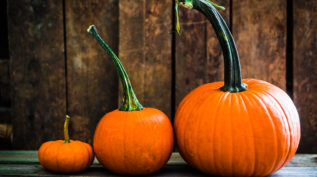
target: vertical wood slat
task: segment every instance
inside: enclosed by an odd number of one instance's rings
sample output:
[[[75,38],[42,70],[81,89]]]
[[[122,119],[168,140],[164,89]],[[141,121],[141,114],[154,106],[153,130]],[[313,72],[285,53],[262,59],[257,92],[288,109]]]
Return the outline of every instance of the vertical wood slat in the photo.
[[[162,0],[158,1],[154,0],[140,0],[136,1],[130,0],[119,0],[119,37],[119,56],[129,76],[136,95],[143,106],[148,107],[153,107],[162,110],[167,116],[171,117],[171,43],[172,37],[169,33],[171,30],[171,13],[172,1],[168,0]],[[122,96],[120,93],[120,101]]]
[[[185,8],[180,6],[179,9],[179,16],[181,31],[182,32],[181,36],[176,35],[175,58],[175,95],[175,107],[177,111],[177,107],[183,98],[192,90],[198,86],[205,83],[205,76],[206,54],[206,20],[201,13],[195,10],[189,10]]]
[[[317,103],[317,64],[316,60],[317,56],[317,49],[316,45],[317,39],[317,1],[309,1],[293,0],[293,17],[294,21],[293,36],[294,45],[293,52],[293,74],[294,82],[293,96],[295,104],[299,112],[301,124],[301,140],[299,150],[302,153],[317,153],[317,147],[316,143],[317,137],[317,109],[316,111]]]
[[[7,19],[7,4],[6,0],[1,0],[0,3],[0,40],[0,61],[3,60],[8,60],[9,56],[8,43],[8,36]]]
[[[257,1],[251,0],[233,0],[232,4],[232,22],[233,34],[235,38],[240,56],[242,73],[244,78],[254,78],[267,81],[285,90],[286,88],[286,25],[287,27],[286,18],[286,0],[261,0]]]
[[[10,91],[10,81],[9,64],[9,60],[1,60],[0,58],[0,107],[10,107],[11,102]]]
[[[92,1],[78,0],[67,0],[65,3],[66,25],[67,63],[68,98],[68,110],[71,117],[71,138],[81,140],[91,144],[96,125],[103,115],[117,108],[118,86],[118,80],[115,69],[110,57],[106,53],[92,37],[86,31],[89,26],[93,24],[97,26],[98,31],[108,45],[117,53],[118,39],[117,35],[118,25],[118,2],[110,0],[96,0]]]
[[[176,106],[177,106],[184,97],[192,90],[198,86],[210,82],[223,80],[223,58],[220,45],[218,41],[215,33],[209,21],[199,12],[195,10],[189,10],[179,6],[180,11],[179,12],[180,23],[182,32],[181,36],[176,36],[176,52],[175,56],[176,66]],[[230,0],[226,0],[218,3],[226,8],[226,11],[220,12],[229,25]]]
[[[207,51],[207,55],[206,60],[207,58],[206,67],[206,82],[224,81],[224,73],[223,54],[219,42],[210,22],[208,22],[207,25],[207,45],[206,43]],[[226,22],[229,28],[230,26],[230,4],[231,0],[222,0],[219,5],[220,5],[226,8],[224,11],[218,10]]]
[[[45,141],[53,139],[59,139],[63,137],[63,123],[65,115],[65,67],[64,50],[63,27],[63,8],[62,1],[31,1],[27,0],[11,1],[8,0],[8,20],[9,42],[11,75],[12,103],[12,122],[14,126],[14,138],[13,145],[14,149],[37,149]]]

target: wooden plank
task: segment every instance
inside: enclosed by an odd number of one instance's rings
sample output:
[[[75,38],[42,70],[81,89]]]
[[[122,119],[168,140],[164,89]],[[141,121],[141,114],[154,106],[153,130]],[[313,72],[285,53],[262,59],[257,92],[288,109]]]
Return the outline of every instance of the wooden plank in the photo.
[[[1,0],[0,3],[0,40],[0,61],[2,60],[6,60],[9,58],[8,41],[8,35],[7,18],[7,4],[6,0]]]
[[[0,175],[7,175],[30,176],[55,176],[59,175],[45,170],[38,164],[37,151],[0,151]],[[300,154],[296,155],[288,165],[270,176],[284,177],[303,176],[316,176],[317,172],[317,164],[315,160],[317,156],[316,154]],[[151,176],[205,176],[205,175],[187,165],[185,161],[181,157],[178,153],[173,153],[171,157],[165,166],[159,171]],[[78,173],[72,174],[72,176],[115,176],[114,174],[106,170],[96,161],[88,170]]]
[[[0,167],[0,175],[17,176],[63,176],[66,174],[60,174],[52,173],[43,169],[39,164],[32,164],[28,165],[18,164],[5,164]],[[185,176],[202,177],[206,176],[206,175],[191,167],[187,165],[175,165],[177,166],[169,165],[165,165],[162,169],[155,173],[150,176],[157,177],[178,177]],[[317,174],[317,168],[309,167],[285,167],[269,176],[272,177],[299,177],[297,176],[306,177],[315,177]],[[100,165],[93,165],[86,170],[82,172],[76,173],[71,174],[71,176],[97,176],[114,177],[119,176],[107,170]]]
[[[144,50],[145,48],[145,69],[144,80],[145,78],[144,87],[145,90],[144,95],[143,105],[149,107],[153,107],[161,110],[170,118],[172,117],[171,112],[171,108],[172,70],[171,66],[172,62],[172,37],[169,33],[172,27],[172,13],[171,9],[172,5],[172,1],[168,0],[146,0],[146,12],[144,21],[145,39]]]
[[[171,16],[172,1],[168,0],[163,0],[159,1],[153,0],[140,0],[136,1],[128,0],[121,0],[119,3],[119,33],[120,37],[119,44],[119,57],[128,73],[135,92],[140,102],[146,107],[153,107],[162,110],[167,116],[171,117],[171,43],[172,37],[169,33],[171,30],[171,24],[172,14]],[[120,95],[120,103],[121,101],[121,93]]]
[[[96,25],[100,33],[105,40],[112,48],[116,53],[118,44],[118,5],[117,1],[109,0],[96,0],[92,1],[78,0],[65,1],[66,25],[67,64],[68,98],[68,110],[71,117],[71,138],[84,141],[91,144],[95,128],[98,122],[103,115],[117,108],[118,86],[118,81],[115,69],[111,60],[105,52],[87,32],[87,28],[92,24]]]
[[[64,50],[63,27],[63,10],[62,1],[38,1],[20,0],[18,1],[8,1],[8,17],[10,61],[11,72],[10,70],[12,86],[12,118],[14,138],[13,143],[14,149],[37,149],[45,141],[53,139],[61,139],[63,136],[63,125],[66,105],[65,104],[65,69]]]
[[[38,156],[38,151],[29,150],[27,151],[0,151],[0,162],[1,164],[10,163],[28,164],[33,163],[39,163]]]
[[[38,156],[38,152],[36,151],[6,151],[2,150],[1,152],[0,150],[0,164],[9,164],[7,163],[14,164],[20,164],[35,163],[39,163]],[[286,166],[289,167],[317,167],[317,163],[315,159],[317,158],[317,154],[296,154],[293,158]],[[178,152],[173,152],[170,158],[167,163],[167,165],[182,165],[186,164],[186,163]],[[95,158],[94,164],[99,164],[98,160]]]
[[[0,119],[1,117],[0,122],[0,124],[7,123],[11,123],[11,108],[7,107],[0,107]]]
[[[232,15],[233,19],[232,21],[233,35],[235,38],[240,56],[241,62],[241,66],[243,78],[254,78],[267,81],[285,90],[286,88],[286,25],[287,27],[286,18],[286,0],[262,0],[258,1],[250,0],[233,0],[232,4]]]
[[[175,52],[175,89],[175,106],[176,108],[184,97],[192,90],[198,86],[206,83],[205,77],[206,75],[206,50],[207,46],[206,41],[207,28],[206,30],[207,21],[205,17],[199,12],[195,10],[189,10],[183,7],[179,7],[179,16],[181,29],[182,33],[181,36],[176,35]]]
[[[0,152],[0,164],[20,164],[35,163],[39,163],[38,156],[38,152],[36,151],[22,151],[24,150],[18,151],[7,151],[3,150],[1,151]],[[175,152],[173,152],[168,162],[166,163],[169,165],[182,165],[186,163],[182,158],[179,153]],[[96,157],[94,160],[94,164],[100,164]]]
[[[317,42],[317,1],[306,1],[294,0],[293,11],[294,24],[293,39],[294,48],[293,57],[293,76],[294,80],[293,84],[293,96],[295,104],[299,112],[301,123],[301,141],[299,149],[299,152],[312,153],[317,153],[317,104],[317,51],[316,40]]]
[[[223,59],[221,48],[213,28],[208,20],[199,12],[195,10],[189,10],[179,6],[180,12],[179,12],[182,34],[176,37],[176,52],[175,56],[176,66],[176,91],[175,95],[176,99],[176,107],[184,97],[192,90],[198,86],[210,82],[218,81],[224,79]],[[225,6],[226,10],[220,12],[229,25],[230,7],[230,0],[220,1],[219,5]]]
[[[0,106],[3,107],[10,107],[11,102],[10,91],[10,77],[9,64],[9,60],[1,60],[0,58]]]
[[[206,60],[207,58],[206,67],[206,82],[224,81],[224,73],[223,54],[219,42],[213,28],[212,27],[212,26],[208,21],[207,26],[207,55]],[[230,25],[230,0],[221,0],[223,1],[219,1],[219,5],[220,5],[226,8],[226,10],[224,11],[219,10],[220,13],[226,22],[229,27]]]

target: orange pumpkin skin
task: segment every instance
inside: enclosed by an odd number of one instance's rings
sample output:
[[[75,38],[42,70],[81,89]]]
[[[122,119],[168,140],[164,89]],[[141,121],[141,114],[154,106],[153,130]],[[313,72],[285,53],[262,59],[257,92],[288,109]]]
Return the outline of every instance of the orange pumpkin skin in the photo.
[[[178,107],[174,123],[176,139],[181,155],[189,164],[202,171],[209,174],[225,176],[265,176],[276,171],[288,163],[294,155],[297,149],[300,138],[300,126],[298,113],[293,103],[286,93],[277,87],[273,85],[263,81],[252,79],[244,79],[242,83],[246,83],[248,87],[246,91],[236,93],[224,92],[218,89],[225,84],[222,82],[211,83],[200,86],[188,94],[182,101]]]
[[[94,157],[92,148],[89,144],[79,141],[74,140],[70,140],[70,143],[64,143],[64,140],[59,140],[55,141],[49,141],[41,145],[38,152],[38,157],[41,165],[46,169],[54,172],[61,173],[67,173],[78,172],[89,168],[93,161]]]
[[[150,174],[160,169],[168,160],[172,152],[174,142],[172,125],[166,115],[158,109],[150,108],[144,108],[143,110],[137,111],[123,111],[115,110],[105,115],[98,124],[95,132],[93,145],[96,156],[99,162],[106,168],[116,173],[120,174],[139,175]]]

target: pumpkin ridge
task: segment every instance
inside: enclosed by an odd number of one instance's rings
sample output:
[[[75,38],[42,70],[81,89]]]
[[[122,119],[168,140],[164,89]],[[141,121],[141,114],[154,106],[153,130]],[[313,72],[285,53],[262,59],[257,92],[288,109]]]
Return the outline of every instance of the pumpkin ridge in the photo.
[[[41,157],[39,158],[40,164],[44,165],[45,164],[47,163],[47,159],[46,152],[50,146],[48,145],[52,144],[52,141],[49,141],[45,143],[46,144],[41,145],[45,147],[40,147],[40,153],[38,153]],[[44,154],[44,157],[42,158],[42,154]],[[41,148],[46,148],[42,150]]]
[[[87,149],[85,144],[78,142],[79,145],[80,143],[81,148],[85,150],[86,154],[86,157],[88,157],[88,161],[90,161],[90,155],[88,149]],[[81,169],[85,169],[86,165],[87,164],[83,163]]]
[[[72,164],[71,162],[72,165],[70,171],[71,173],[73,171],[77,164],[73,162],[76,162],[74,158],[70,158],[72,159]],[[70,148],[70,146],[73,146],[75,142],[73,140],[72,144],[70,144],[70,143],[66,145],[69,150]],[[74,151],[74,149],[72,148],[71,149]],[[76,146],[75,148],[77,148]]]
[[[187,121],[183,121],[183,122],[182,126],[179,127],[186,127],[182,129],[181,129],[183,136],[182,136],[183,138],[181,138],[180,143],[181,143],[186,147],[188,147],[189,146],[184,144],[189,144],[188,141],[185,140],[188,138],[185,138],[187,135],[188,131],[185,130],[188,129],[188,122],[189,118],[192,114],[194,111],[193,107],[194,108],[196,108],[197,105],[197,107],[200,106],[196,104],[192,107],[187,109],[186,107],[182,109],[178,110],[180,111],[176,113],[179,114],[183,115],[185,110],[188,110],[189,111],[187,115],[186,113],[186,118],[185,120]],[[192,160],[192,158],[190,157],[185,156],[185,157],[189,162],[190,165],[193,165]],[[187,148],[183,148],[185,149],[179,151],[184,154],[190,154],[187,152]],[[187,100],[191,101],[189,100],[193,99],[189,96],[188,98],[187,96]],[[175,127],[176,129],[178,128],[176,127]]]
[[[184,121],[184,124],[183,122],[185,128],[181,131],[183,131],[183,136],[182,141],[185,147],[189,147],[191,141],[189,140],[191,139],[186,137],[191,136],[190,135],[189,131],[186,131],[191,124],[188,123],[190,119],[189,117],[190,117],[194,114],[195,110],[194,108],[198,107],[199,105],[197,104],[195,105],[191,108],[190,107],[190,112],[188,112],[188,115],[186,117],[186,121]],[[184,148],[184,152],[182,153],[187,154],[191,154],[189,155],[191,156],[187,157],[190,161],[190,165],[193,165],[196,169],[196,167],[192,161],[193,161],[191,155],[192,155],[188,148]]]
[[[57,143],[56,142],[57,146],[55,146],[55,148],[57,152],[56,154],[55,152],[55,156],[54,156],[56,164],[57,169],[61,169],[60,164],[57,162],[59,162],[58,157],[59,156],[61,147],[63,144]]]
[[[249,115],[249,113],[248,108],[246,104],[246,100],[244,99],[247,99],[247,102],[250,102],[248,97],[245,94],[249,93],[247,92],[243,92],[245,93],[241,94],[241,98],[244,110],[246,113],[247,118],[248,116],[249,122],[248,120],[249,124],[251,130],[253,143],[254,144],[253,148],[254,147],[253,153],[254,151],[254,162],[256,162],[251,165],[253,165],[252,169],[252,173],[249,175],[248,173],[248,176],[255,176],[256,166],[258,159],[256,157],[256,147],[255,138],[255,134],[253,126],[253,124]]]
[[[219,108],[220,102],[221,104],[228,94],[228,92],[224,92],[221,96],[216,105],[217,105],[217,109],[215,109],[214,116],[215,118],[213,124],[213,136],[212,134],[213,140],[213,146],[215,146],[216,142],[215,144],[215,140],[216,130],[217,124],[216,124],[219,112],[220,106]],[[214,163],[218,161],[217,160],[216,153],[215,152],[216,148],[213,148],[213,159],[214,157],[213,163],[215,168],[214,169],[216,174],[219,174],[219,170],[217,166],[217,163]]]
[[[288,121],[286,117],[287,117],[287,115],[285,111],[281,106],[279,102],[275,99],[275,97],[270,94],[266,91],[263,91],[263,93],[273,100],[274,100],[275,104],[277,104],[282,112],[280,113],[282,118],[281,120],[282,120],[284,124],[287,124],[287,132],[290,133],[291,133],[290,130],[290,126]],[[283,163],[279,163],[281,164],[279,165],[276,164],[272,171],[269,173],[272,173],[276,171],[285,165],[285,163],[287,160],[290,154],[291,149],[291,145],[292,137],[291,135],[290,138],[286,141],[288,141],[288,144],[289,148],[287,148],[287,153],[282,156],[280,160],[280,161],[283,160]]]
[[[122,111],[121,115],[122,113],[121,117],[124,117],[123,126],[123,131],[121,136],[123,137],[123,152],[122,156],[124,157],[122,157],[124,160],[123,165],[124,163],[124,168],[129,170],[130,171],[128,164],[127,165],[128,161],[126,159],[127,155],[128,157],[127,153],[127,149],[126,146],[128,137],[127,136],[123,136],[127,134],[126,132],[127,132],[127,120],[128,122],[127,116],[129,115],[125,115]],[[131,134],[130,132],[128,135],[130,136]],[[113,159],[115,159],[115,157],[110,158]],[[121,169],[118,171],[122,171]],[[128,171],[128,174],[130,173]]]
[[[252,176],[258,176],[260,174],[264,174],[260,172],[264,171],[263,165],[261,165],[259,164],[259,160],[257,160],[257,162],[255,166],[255,170],[256,169],[253,174]],[[249,101],[249,105],[250,103],[254,104],[258,103],[258,100],[253,98],[258,98],[253,95],[257,93],[255,92],[251,92],[251,90],[249,90],[249,92],[248,99],[252,101]],[[260,124],[259,124],[262,128],[263,130],[264,124],[262,123]],[[255,153],[257,157],[258,156],[257,149],[255,149]],[[254,123],[254,121],[250,121],[252,122],[253,125]],[[256,158],[259,159],[264,157],[259,157],[261,158]],[[254,125],[258,127],[260,126],[256,125]],[[252,117],[249,118],[252,120]],[[255,143],[256,145],[256,141],[254,141]],[[257,138],[253,139],[256,140],[256,139]],[[261,108],[263,107],[262,105]]]
[[[210,136],[213,142],[212,144],[213,146],[215,145],[214,140],[215,140],[214,135],[215,137],[214,131],[215,133],[216,126],[215,122],[217,118],[216,115],[217,115],[217,111],[218,109],[214,109],[214,111],[209,116],[210,117],[212,118],[213,123],[210,125],[215,126],[212,129],[213,132],[210,132],[211,136]],[[209,102],[217,101],[217,98],[221,98],[220,99],[226,95],[222,92],[212,92],[208,98],[205,100]],[[215,168],[212,169],[216,169],[214,161],[210,160],[209,163],[210,164]],[[205,168],[204,166],[204,170],[207,172],[211,170],[208,167],[208,166],[207,164]],[[205,111],[205,114],[209,114],[211,112]],[[218,106],[216,107],[218,108],[219,104],[214,104]],[[215,158],[214,154],[211,155],[213,155],[212,158]],[[208,92],[208,90],[205,90],[205,92]],[[218,100],[219,102],[217,103],[220,103],[220,101]],[[204,117],[208,117],[208,116],[204,116]],[[205,104],[200,104],[203,105]],[[204,109],[206,109],[205,107]]]
[[[239,99],[237,94],[231,94],[230,96],[231,100],[230,98],[230,105],[229,103],[230,107],[230,130],[231,146],[231,170],[230,174],[233,174],[234,169],[233,156],[234,152],[233,131],[233,127],[234,121],[235,120],[231,119],[235,117],[231,115],[235,115],[234,114],[232,110],[232,108],[233,104],[231,103],[233,98],[235,102],[239,102],[239,100],[237,99]]]
[[[293,138],[291,135],[289,141],[289,146],[287,154],[287,156],[286,156],[284,161],[281,166],[277,167],[273,172],[278,170],[288,163],[288,160],[290,156],[293,143],[292,144]],[[283,113],[285,117],[285,121],[287,122],[288,128],[289,133],[291,133],[291,128],[288,118],[287,120],[287,115],[283,107],[282,107],[280,102],[271,94],[266,91],[265,92],[265,93],[271,96],[276,102],[280,107],[283,112]]]
[[[232,118],[235,116],[230,116],[230,130],[231,146],[231,169],[230,174],[233,174],[233,164],[234,166],[233,161],[234,148],[233,139],[233,132],[232,128],[233,126],[233,122]],[[235,115],[232,112],[232,97],[236,98],[235,101],[238,101],[236,100],[237,98],[237,94],[235,94],[231,95],[233,94],[229,95],[230,97],[229,106],[230,104],[230,115]]]
[[[266,105],[264,99],[263,101],[262,97],[258,96],[258,93],[256,92],[251,91],[253,90],[249,90],[254,93],[253,94],[257,101],[261,102],[262,103],[258,105],[263,105],[261,106],[265,111],[265,112],[268,117],[268,119],[269,119],[274,130],[274,142],[275,146],[274,146],[276,150],[276,155],[274,157],[274,163],[271,165],[270,170],[265,170],[268,171],[270,172],[265,174],[267,175],[274,171],[274,169],[277,163],[279,150],[278,143],[277,143],[279,138],[278,138],[277,134],[278,135],[276,126],[271,114],[271,111],[269,111]]]
[[[210,93],[206,96],[204,101],[199,104],[198,103],[199,107],[197,110],[200,109],[206,109],[202,106],[200,105],[205,105],[205,103],[210,101],[210,99],[215,97],[215,93],[211,93],[207,90],[209,89],[205,89],[204,92],[206,92]],[[196,153],[194,153],[198,155],[198,160],[197,160],[199,164],[198,166],[202,167],[204,172],[209,170],[202,164],[202,157],[201,159],[202,154],[197,152],[198,151],[200,150],[198,149],[196,149]],[[201,125],[203,121],[199,120],[201,121],[196,121],[199,122],[199,126],[195,126],[193,127],[198,127],[198,131],[194,131],[192,132],[197,132],[197,135],[201,130]],[[208,113],[206,110],[202,117],[209,117],[211,116],[206,116],[207,112]],[[200,112],[199,110],[198,112]],[[206,155],[205,153],[204,155]]]

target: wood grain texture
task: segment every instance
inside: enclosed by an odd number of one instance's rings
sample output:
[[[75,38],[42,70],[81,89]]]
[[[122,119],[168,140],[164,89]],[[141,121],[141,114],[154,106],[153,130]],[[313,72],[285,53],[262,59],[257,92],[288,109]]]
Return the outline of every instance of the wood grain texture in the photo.
[[[1,0],[0,3],[0,61],[2,60],[6,60],[9,58],[8,41],[8,36],[7,19],[7,4],[6,0]]]
[[[206,63],[206,35],[207,31],[206,27],[207,21],[205,17],[201,13],[196,10],[189,10],[183,7],[179,7],[179,13],[180,25],[182,34],[180,36],[176,36],[175,57],[175,83],[175,103],[176,108],[184,97],[192,90],[198,86],[205,83]]]
[[[294,0],[293,7],[294,28],[293,35],[294,42],[293,59],[293,75],[294,79],[293,86],[293,96],[295,104],[299,112],[301,124],[301,142],[299,148],[299,152],[312,153],[317,153],[317,104],[317,60],[316,62],[317,54],[317,48],[316,44],[317,40],[317,1],[308,1]]]
[[[39,163],[37,156],[37,151],[0,151],[0,162],[1,166],[0,171],[0,175],[11,176],[58,176],[58,174],[51,173],[43,168]],[[296,177],[300,176],[307,177],[315,177],[317,174],[317,164],[315,160],[317,156],[316,154],[308,155],[307,153],[302,155],[295,155],[294,157],[287,166],[274,173],[269,177]],[[151,175],[156,177],[161,176],[167,177],[168,176],[175,177],[180,176],[207,176],[187,164],[181,157],[178,153],[173,153],[171,157],[164,167],[157,172]],[[99,163],[96,159],[90,168],[82,172],[72,174],[72,176],[101,176],[112,177],[117,176],[109,171],[104,169]]]
[[[286,17],[286,0],[260,0],[256,1],[252,0],[233,0],[232,5],[232,18],[233,35],[235,38],[240,56],[242,74],[243,78],[254,78],[267,81],[285,90],[286,88],[286,24],[287,26]]]
[[[32,164],[39,163],[38,155],[38,151],[18,151],[0,150],[0,164]],[[317,167],[317,161],[314,159],[317,159],[317,154],[296,154],[286,166],[287,167]],[[173,152],[166,165],[184,165],[188,164],[186,162],[178,152]],[[96,157],[93,162],[94,165],[100,165],[100,162],[99,162]]]
[[[224,81],[224,69],[223,54],[218,40],[213,28],[212,27],[212,26],[208,21],[207,26],[207,46],[206,44],[207,50],[207,55],[206,60],[207,58],[206,67],[206,82]],[[219,10],[220,13],[226,22],[229,28],[230,24],[230,0],[221,0],[223,1],[218,1],[218,4],[226,8],[227,9],[223,11]]]
[[[0,107],[0,124],[7,123],[9,123],[13,122],[11,120],[11,108],[7,107]]]
[[[89,26],[93,24],[97,27],[100,34],[108,45],[117,53],[118,39],[118,5],[117,1],[109,0],[95,0],[91,1],[79,0],[69,0],[65,2],[66,24],[67,64],[68,101],[68,110],[71,117],[71,138],[81,140],[91,144],[95,128],[98,122],[103,115],[117,108],[118,86],[118,80],[115,69],[111,60],[107,54],[91,36],[86,31]]]
[[[176,107],[184,97],[192,90],[198,86],[210,82],[218,81],[224,79],[223,56],[219,42],[210,22],[199,12],[195,10],[189,10],[179,6],[180,11],[179,13],[182,33],[181,36],[176,36],[176,52],[175,56],[176,64]],[[230,0],[226,0],[217,2],[220,5],[224,6],[226,10],[220,12],[229,25],[230,7]]]
[[[136,95],[143,106],[148,107],[153,107],[161,110],[169,117],[171,117],[171,43],[172,37],[169,33],[171,30],[171,24],[172,14],[171,16],[172,1],[168,0],[162,0],[158,1],[154,0],[121,0],[119,3],[119,34],[120,38],[119,43],[119,56],[129,76]],[[122,97],[120,93],[120,103]]]
[[[12,118],[14,139],[13,144],[13,149],[37,149],[45,141],[53,139],[61,139],[63,136],[63,123],[66,110],[65,99],[65,67],[64,52],[63,29],[63,10],[62,1],[53,1],[55,0],[43,1],[17,0],[19,1],[8,1],[8,13],[9,43],[11,72],[12,106]]]
[[[10,95],[10,77],[9,64],[9,60],[1,60],[0,58],[0,106],[3,107],[10,107],[11,98]]]

